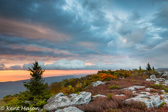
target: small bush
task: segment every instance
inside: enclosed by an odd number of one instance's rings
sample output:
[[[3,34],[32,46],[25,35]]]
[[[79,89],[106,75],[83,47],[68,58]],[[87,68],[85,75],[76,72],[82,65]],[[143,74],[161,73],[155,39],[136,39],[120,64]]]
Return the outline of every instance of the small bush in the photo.
[[[130,80],[135,83],[138,81],[134,80]]]
[[[112,85],[107,88],[112,89],[117,89],[121,87],[118,85]]]
[[[104,80],[108,81],[114,79],[118,78],[117,77],[113,75],[110,74],[100,73],[101,80],[104,81]]]
[[[162,107],[167,103],[163,102],[158,106],[160,107]]]
[[[113,98],[112,97],[115,95],[110,93],[106,95],[108,96],[107,97],[109,100]]]
[[[117,77],[129,77],[134,75],[130,72],[132,71],[127,70],[119,69],[121,70],[116,70],[115,73]]]

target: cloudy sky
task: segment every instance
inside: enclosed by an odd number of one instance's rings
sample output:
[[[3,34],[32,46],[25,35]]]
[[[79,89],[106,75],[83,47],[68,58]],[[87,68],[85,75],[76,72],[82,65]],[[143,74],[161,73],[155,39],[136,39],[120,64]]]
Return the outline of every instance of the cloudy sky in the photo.
[[[141,65],[144,69],[148,61],[152,66],[159,67],[168,67],[168,1],[166,0],[0,0],[0,70],[13,69],[11,70],[26,69],[33,62],[36,60],[46,69],[113,69],[126,68],[124,69],[137,68]]]

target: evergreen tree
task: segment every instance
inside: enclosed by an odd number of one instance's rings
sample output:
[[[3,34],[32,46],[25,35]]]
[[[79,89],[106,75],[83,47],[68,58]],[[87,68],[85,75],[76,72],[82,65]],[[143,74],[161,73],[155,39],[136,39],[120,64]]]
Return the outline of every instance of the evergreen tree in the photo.
[[[142,70],[140,65],[139,70]]]
[[[154,66],[153,68],[152,66],[152,70],[155,70]]]
[[[149,63],[148,63],[146,68],[148,71],[152,70]]]
[[[42,74],[43,74],[45,70],[42,70],[41,65],[40,67],[38,63],[36,60],[34,64],[33,62],[33,65],[31,69],[30,67],[28,71],[30,71],[31,78],[29,82],[24,82],[24,86],[25,86],[27,90],[26,91],[24,94],[25,95],[25,99],[24,100],[32,101],[34,103],[30,105],[37,106],[38,106],[42,107],[46,102],[46,101],[50,96],[48,88],[48,84],[46,83],[44,83],[44,79],[42,79]]]

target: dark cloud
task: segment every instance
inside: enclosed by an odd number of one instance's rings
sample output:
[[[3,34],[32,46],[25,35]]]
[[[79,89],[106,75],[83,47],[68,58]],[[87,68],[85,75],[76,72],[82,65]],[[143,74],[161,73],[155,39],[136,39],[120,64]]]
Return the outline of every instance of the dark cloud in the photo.
[[[128,0],[123,1],[115,0],[108,0],[104,1],[100,0],[84,0],[80,1],[76,0],[50,0],[46,1],[38,0],[29,0],[25,1],[15,0],[0,0],[0,55],[2,59],[5,55],[15,56],[13,57],[19,56],[23,59],[27,56],[26,60],[35,60],[31,57],[38,57],[40,58],[47,57],[48,62],[56,58],[55,63],[46,65],[46,69],[102,69],[114,67],[114,65],[126,67],[122,64],[129,63],[131,68],[135,65],[131,65],[132,59],[140,65],[139,61],[143,63],[151,56],[155,55],[161,57],[164,52],[158,51],[161,49],[156,49],[157,46],[162,45],[163,42],[167,40],[168,13],[167,6],[168,2],[163,0],[162,1],[152,0],[140,0],[142,1]],[[84,64],[86,62],[93,63],[89,66]],[[20,66],[13,66],[13,69],[19,69]],[[26,69],[28,65],[24,65],[22,69]],[[117,56],[121,58],[116,61]],[[58,59],[66,58],[62,60],[58,60]]]
[[[153,20],[152,21],[153,25],[157,26],[158,27],[164,28],[168,28],[168,12],[167,14],[168,10],[168,6],[166,5],[160,9],[154,16],[155,16]]]

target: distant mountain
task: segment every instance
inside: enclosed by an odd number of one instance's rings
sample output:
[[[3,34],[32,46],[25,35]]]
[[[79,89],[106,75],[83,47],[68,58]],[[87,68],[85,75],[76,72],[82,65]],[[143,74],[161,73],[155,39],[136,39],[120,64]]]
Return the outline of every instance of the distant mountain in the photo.
[[[23,82],[27,82],[30,80],[23,80],[19,81],[15,81],[5,82],[0,82],[0,98],[1,100],[4,96],[8,95],[17,94],[17,93],[25,91],[26,89],[24,86]],[[46,77],[44,78],[46,83],[50,84],[54,82],[59,82],[65,79],[75,78],[79,78],[83,76],[86,76],[84,75],[65,75],[67,76],[62,76]]]
[[[168,71],[168,68],[158,68],[155,70],[160,71]]]

